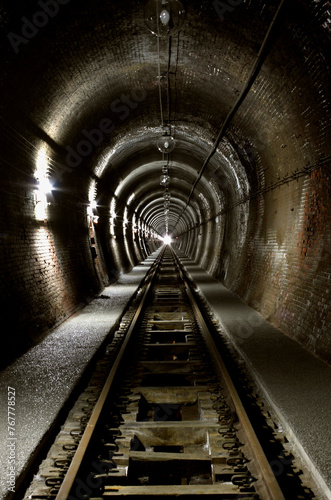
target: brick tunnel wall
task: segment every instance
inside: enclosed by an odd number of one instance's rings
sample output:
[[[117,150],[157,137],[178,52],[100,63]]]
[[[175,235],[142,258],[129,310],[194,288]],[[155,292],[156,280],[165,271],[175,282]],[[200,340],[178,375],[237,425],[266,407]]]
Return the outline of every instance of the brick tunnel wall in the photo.
[[[300,179],[284,185],[266,194],[264,198],[264,219],[259,232],[257,227],[260,209],[258,200],[250,207],[250,226],[255,228],[248,237],[244,256],[240,268],[228,273],[224,283],[237,293],[247,302],[286,334],[296,339],[311,351],[331,363],[331,341],[328,331],[330,323],[329,309],[330,297],[330,270],[328,266],[331,245],[330,224],[328,215],[330,211],[330,170],[325,166]]]
[[[274,274],[275,287],[278,293],[278,299],[275,297],[268,313],[270,320],[285,331],[289,333],[321,357],[331,362],[331,341],[329,333],[330,319],[330,258],[331,240],[329,215],[330,211],[331,177],[330,168],[321,168],[304,179],[301,193],[298,186],[295,195],[302,200],[296,223],[292,225],[288,224],[284,234],[284,239],[293,242],[293,256],[290,262],[289,269],[280,270]],[[284,188],[279,194],[280,201],[287,210],[292,210],[291,203]],[[282,246],[278,246],[278,254],[282,252]]]
[[[272,48],[250,93],[235,116],[233,129],[250,131],[251,157],[260,178],[259,182],[251,181],[249,200],[238,201],[233,208],[220,207],[220,216],[210,229],[205,222],[199,228],[200,238],[194,230],[179,237],[183,250],[286,334],[297,340],[315,354],[331,364],[330,307],[330,257],[331,247],[330,224],[330,165],[328,156],[330,152],[329,47],[328,28],[330,19],[323,2],[305,3],[305,9],[301,11],[290,4],[280,36],[274,40]],[[208,231],[214,235],[210,244],[206,245]]]
[[[182,246],[195,260],[285,334],[295,339],[320,358],[331,364],[331,338],[329,334],[330,316],[330,260],[331,238],[330,224],[331,198],[331,173],[330,164],[325,164],[309,173],[289,182],[281,184],[262,195],[255,197],[240,207],[248,214],[247,223],[241,222],[237,206],[220,217],[220,223],[215,224],[211,230],[213,237],[209,246],[205,246],[207,225],[200,226],[200,244],[195,245],[196,237],[182,239],[188,243]],[[240,244],[237,240],[238,229],[244,237],[244,244]],[[224,231],[224,237],[220,237]]]
[[[47,212],[47,220],[36,220],[35,183],[29,175],[23,175],[16,169],[21,160],[13,155],[10,164],[1,162],[0,169],[2,178],[1,195],[2,208],[0,218],[0,243],[1,247],[0,258],[1,308],[4,325],[2,329],[6,342],[6,349],[1,350],[1,364],[7,363],[34,343],[40,340],[44,333],[65,319],[85,303],[86,298],[93,296],[102,287],[96,272],[90,249],[88,230],[84,208],[73,192],[64,197],[59,193],[55,193]],[[14,169],[15,183],[11,178]]]

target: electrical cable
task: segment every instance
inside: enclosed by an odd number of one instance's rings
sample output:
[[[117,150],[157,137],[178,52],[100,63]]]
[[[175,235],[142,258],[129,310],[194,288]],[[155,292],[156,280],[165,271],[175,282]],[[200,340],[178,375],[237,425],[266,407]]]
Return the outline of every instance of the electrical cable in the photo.
[[[171,50],[172,38],[173,37],[169,36],[168,59],[167,74],[167,103],[168,119],[168,123],[170,126],[170,117],[171,119],[170,110],[170,74],[171,54]]]
[[[156,5],[157,13],[156,11],[157,27],[157,45],[158,65],[158,79],[159,99],[160,110],[161,120],[161,125],[163,129],[164,123],[163,114],[162,103],[162,99],[161,80],[160,59],[160,40],[159,23],[158,6],[156,1]]]
[[[192,187],[185,205],[178,217],[174,229],[175,229],[179,220],[189,204],[196,187],[200,180],[204,172],[209,161],[216,151],[218,146],[224,135],[230,123],[234,117],[237,111],[246,97],[256,78],[259,73],[262,64],[267,53],[268,43],[271,37],[272,32],[284,4],[285,4],[286,0],[281,0],[266,33],[258,53],[242,90],[238,98],[225,119],[215,140],[207,156],[195,181]]]

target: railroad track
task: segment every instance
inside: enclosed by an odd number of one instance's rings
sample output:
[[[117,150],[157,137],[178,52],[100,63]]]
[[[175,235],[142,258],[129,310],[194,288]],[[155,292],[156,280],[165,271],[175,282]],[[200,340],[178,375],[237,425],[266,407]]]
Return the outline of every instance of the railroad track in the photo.
[[[138,294],[97,364],[88,384],[76,402],[55,441],[26,492],[24,499],[43,499],[70,500],[83,498],[97,500],[113,497],[176,497],[207,496],[228,499],[241,499],[280,500],[286,498],[309,498],[304,496],[288,497],[284,496],[260,444],[191,289],[171,249],[167,246],[156,261]]]

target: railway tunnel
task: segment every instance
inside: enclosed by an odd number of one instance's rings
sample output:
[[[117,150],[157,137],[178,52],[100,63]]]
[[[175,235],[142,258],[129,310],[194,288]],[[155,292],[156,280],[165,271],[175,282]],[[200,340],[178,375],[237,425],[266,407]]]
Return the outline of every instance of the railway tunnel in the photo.
[[[158,252],[169,242],[234,344],[264,387],[274,384],[275,393],[288,385],[294,413],[304,414],[305,407],[293,401],[291,390],[312,395],[309,425],[298,431],[297,443],[328,499],[331,478],[328,461],[320,447],[330,442],[330,434],[322,436],[321,426],[330,419],[330,346],[330,2],[321,0],[265,1],[256,0],[162,1],[17,0],[1,2],[1,175],[1,304],[4,321],[1,360],[4,389],[22,378],[38,393],[37,367],[47,362],[46,343],[53,354],[63,349],[76,358],[77,367],[86,365],[105,334],[92,329],[101,326],[105,309],[122,308]],[[77,321],[75,332],[82,333],[72,347],[65,332],[60,344],[51,343],[70,320]],[[42,375],[56,393],[56,385],[45,369]],[[93,338],[93,350],[83,350],[85,340]],[[22,423],[22,441],[26,440],[29,427]],[[272,364],[284,373],[275,380]],[[319,443],[313,451],[306,439]],[[296,434],[294,420],[288,427]],[[36,353],[26,365],[29,354]]]

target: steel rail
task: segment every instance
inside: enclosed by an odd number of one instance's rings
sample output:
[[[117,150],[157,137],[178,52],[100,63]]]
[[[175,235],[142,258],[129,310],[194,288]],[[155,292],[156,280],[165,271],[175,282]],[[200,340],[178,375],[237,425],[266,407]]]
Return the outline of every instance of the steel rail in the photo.
[[[256,464],[260,470],[262,482],[269,496],[270,500],[286,500],[277,481],[254,430],[235,387],[228,371],[220,354],[193,294],[190,286],[182,271],[182,267],[178,258],[172,250],[181,277],[185,285],[186,292],[193,310],[202,335],[209,349],[211,355],[222,377],[234,404],[238,418],[247,437],[249,447]]]
[[[55,500],[67,500],[82,463],[85,453],[90,442],[101,413],[110,391],[119,366],[126,350],[127,346],[140,318],[146,301],[152,286],[160,263],[164,253],[164,249],[156,260],[146,278],[151,275],[151,277],[137,310],[130,324],[126,335],[118,355],[110,372],[100,395],[93,410],[90,418],[64,479]]]

